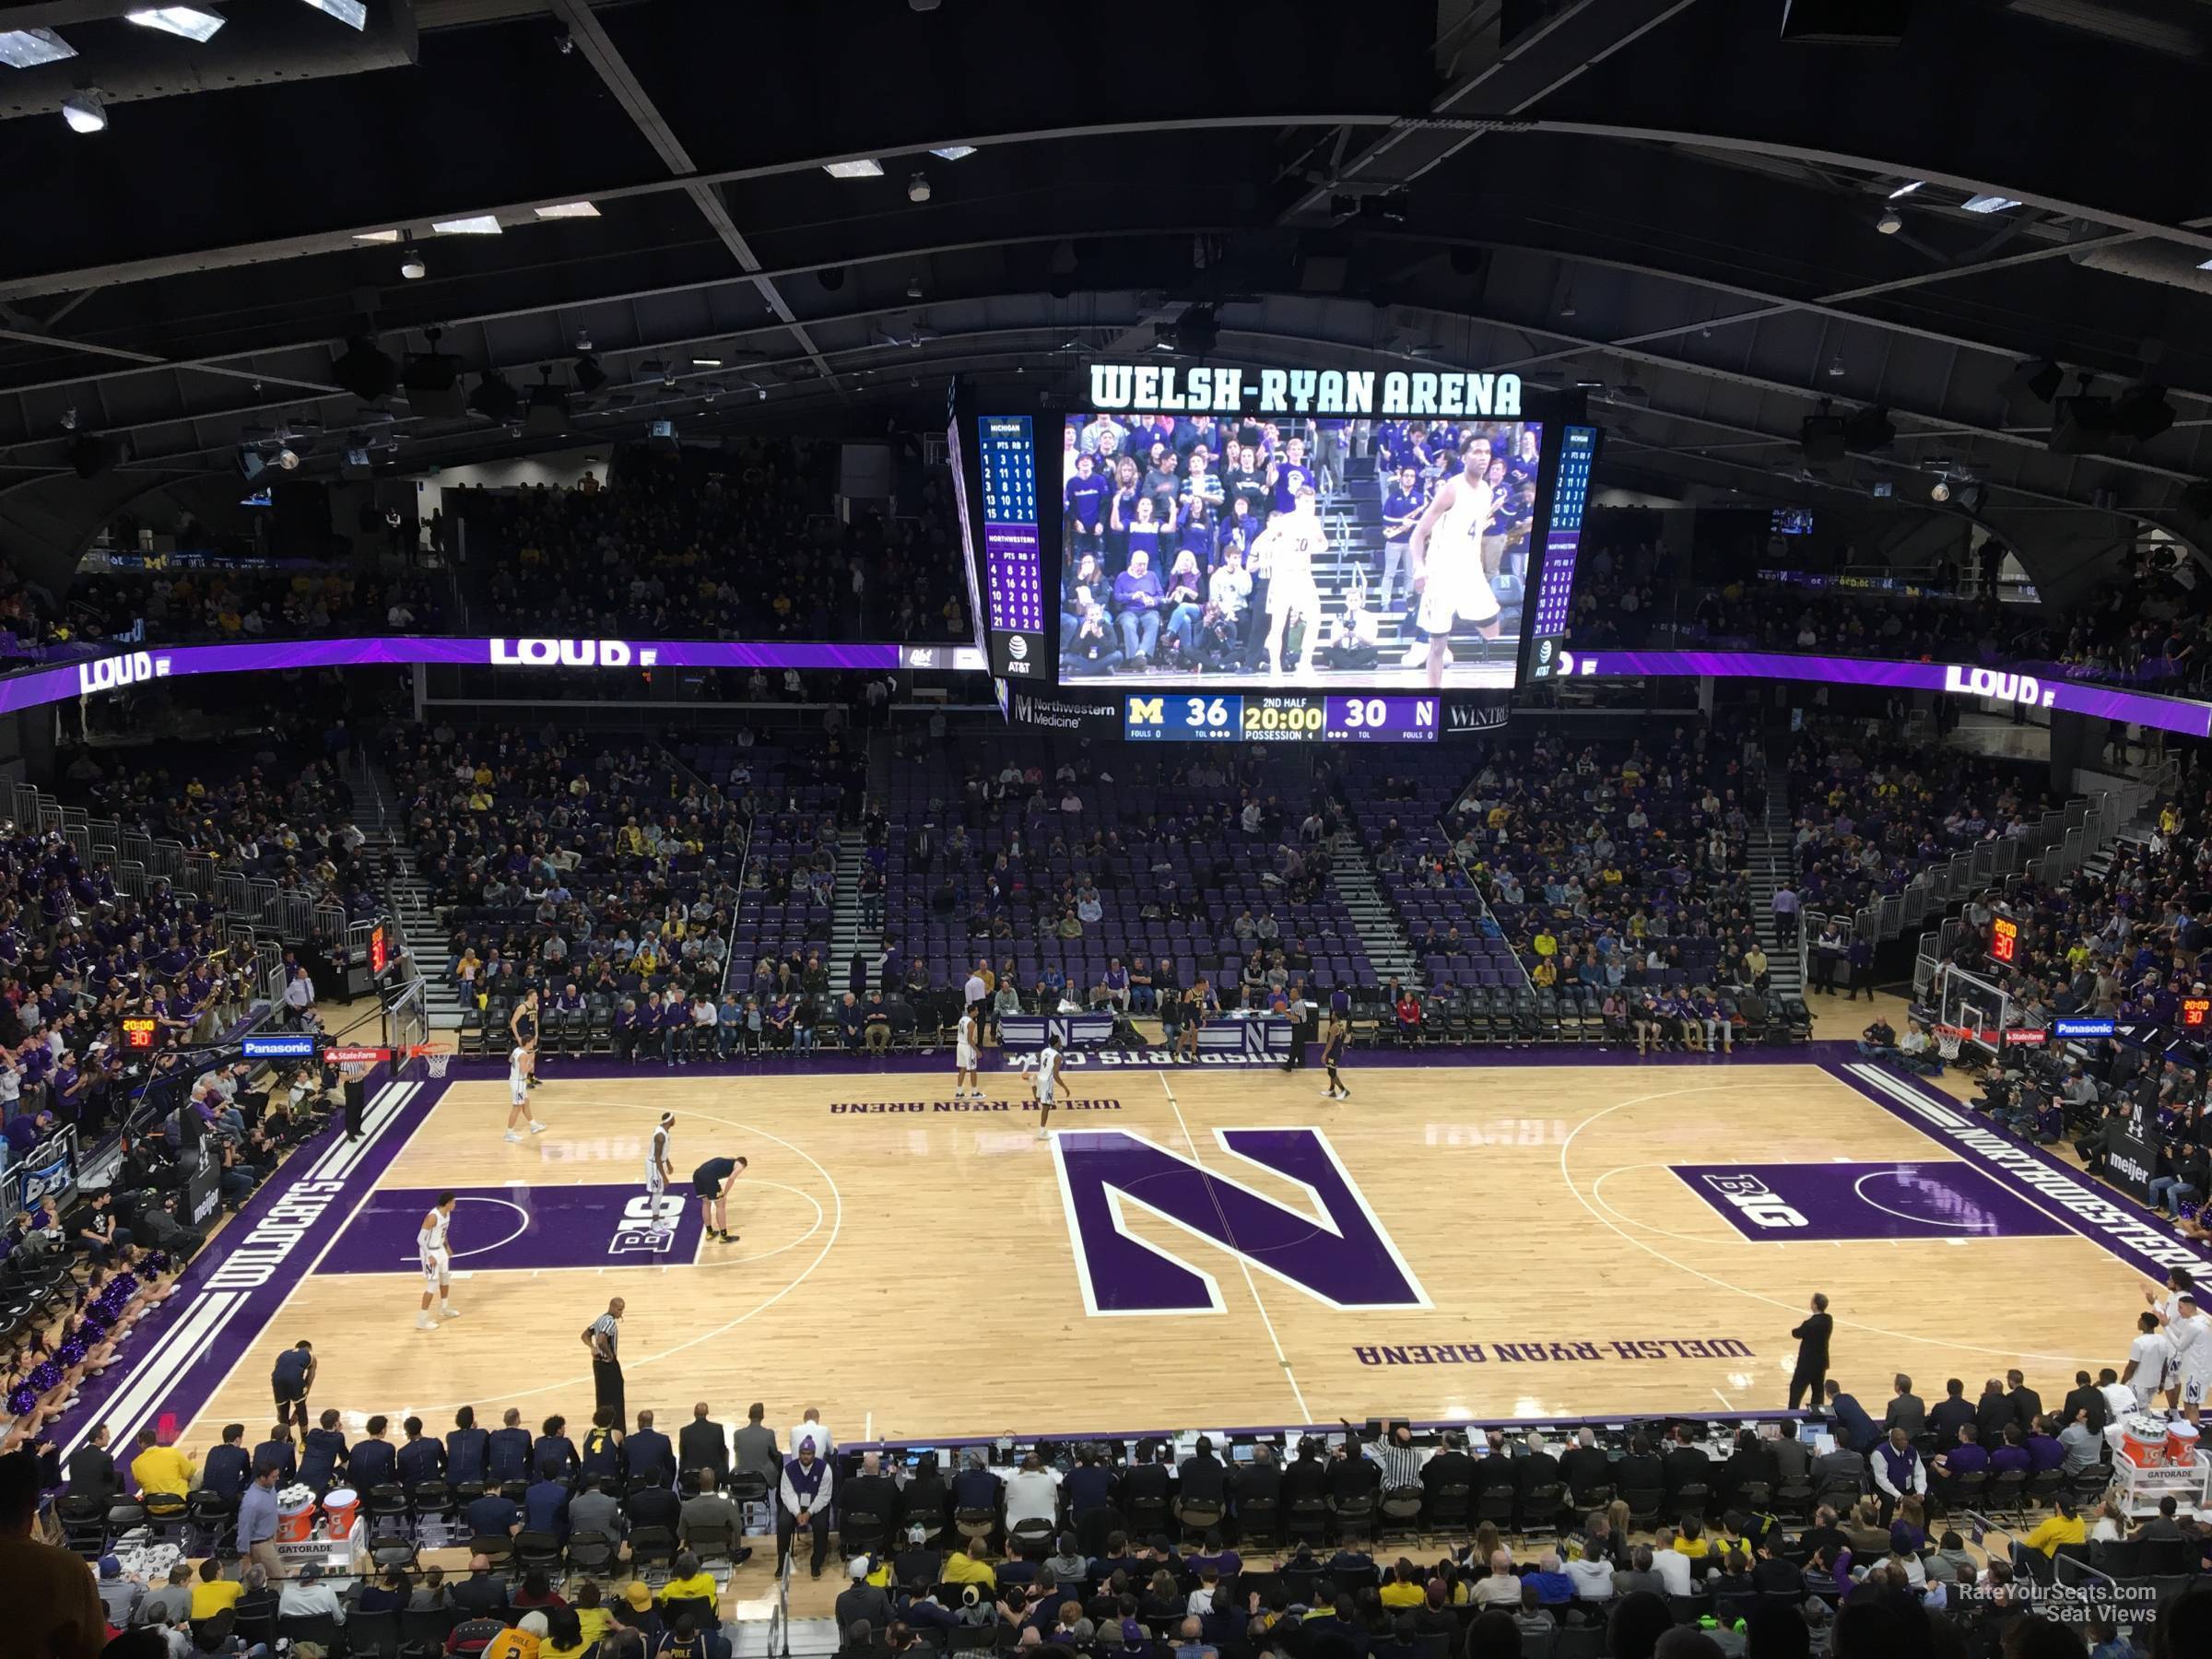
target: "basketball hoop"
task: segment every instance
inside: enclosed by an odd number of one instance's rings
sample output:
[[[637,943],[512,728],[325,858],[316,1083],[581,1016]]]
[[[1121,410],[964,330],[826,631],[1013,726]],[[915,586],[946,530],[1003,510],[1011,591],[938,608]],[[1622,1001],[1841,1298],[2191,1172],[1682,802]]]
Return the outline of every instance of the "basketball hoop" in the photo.
[[[420,1058],[425,1060],[429,1077],[433,1079],[443,1079],[447,1075],[447,1069],[453,1057],[450,1053],[434,1052],[426,1044],[413,1045],[407,1052],[408,1059]]]

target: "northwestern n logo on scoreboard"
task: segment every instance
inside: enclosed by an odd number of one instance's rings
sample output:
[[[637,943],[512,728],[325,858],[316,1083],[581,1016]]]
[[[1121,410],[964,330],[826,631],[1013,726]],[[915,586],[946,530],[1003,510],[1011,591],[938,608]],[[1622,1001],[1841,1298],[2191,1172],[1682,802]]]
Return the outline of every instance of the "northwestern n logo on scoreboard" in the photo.
[[[1217,1130],[1214,1136],[1223,1151],[1306,1188],[1306,1205],[1290,1208],[1142,1136],[1124,1131],[1064,1131],[1053,1137],[1055,1164],[1087,1311],[1093,1315],[1185,1315],[1223,1312],[1224,1304],[1216,1277],[1194,1264],[1206,1251],[1171,1254],[1132,1235],[1126,1222],[1132,1207],[1161,1219],[1205,1245],[1291,1286],[1328,1306],[1349,1311],[1430,1306],[1427,1296],[1321,1131],[1313,1128]]]

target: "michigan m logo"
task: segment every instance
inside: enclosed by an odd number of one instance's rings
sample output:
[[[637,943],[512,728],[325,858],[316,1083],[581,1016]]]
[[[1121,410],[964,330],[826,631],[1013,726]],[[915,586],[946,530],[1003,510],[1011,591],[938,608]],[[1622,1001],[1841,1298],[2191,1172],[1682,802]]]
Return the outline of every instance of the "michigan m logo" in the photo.
[[[1213,1133],[1221,1151],[1305,1188],[1306,1206],[1294,1209],[1136,1135],[1123,1131],[1065,1131],[1053,1137],[1055,1165],[1087,1310],[1093,1316],[1201,1314],[1224,1311],[1219,1287],[1210,1273],[1131,1235],[1125,1220],[1132,1206],[1331,1307],[1349,1311],[1430,1306],[1425,1293],[1321,1131],[1313,1128],[1218,1128]]]

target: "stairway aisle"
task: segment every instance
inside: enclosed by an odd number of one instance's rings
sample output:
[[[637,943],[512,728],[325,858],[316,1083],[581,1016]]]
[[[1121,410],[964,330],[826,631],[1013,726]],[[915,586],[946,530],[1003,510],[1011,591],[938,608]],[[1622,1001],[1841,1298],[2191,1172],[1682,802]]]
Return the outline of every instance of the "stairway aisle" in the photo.
[[[1784,948],[1771,904],[1785,872],[1794,884],[1794,823],[1790,810],[1786,768],[1771,764],[1767,771],[1764,818],[1751,828],[1747,837],[1750,888],[1757,936],[1770,961],[1771,1002],[1803,999],[1805,990],[1795,945]]]
[[[1379,985],[1394,977],[1406,986],[1418,986],[1422,980],[1407,935],[1383,892],[1364,850],[1349,835],[1341,837],[1332,857],[1331,875],[1335,890],[1346,905]]]
[[[429,885],[418,875],[393,786],[380,767],[357,752],[347,758],[343,773],[354,798],[354,821],[365,837],[361,856],[382,874],[371,884],[393,918],[399,937],[392,943],[407,950],[426,982],[425,997],[432,1031],[453,1031],[461,1025],[463,1001],[445,976],[446,941],[442,922],[431,901]]]

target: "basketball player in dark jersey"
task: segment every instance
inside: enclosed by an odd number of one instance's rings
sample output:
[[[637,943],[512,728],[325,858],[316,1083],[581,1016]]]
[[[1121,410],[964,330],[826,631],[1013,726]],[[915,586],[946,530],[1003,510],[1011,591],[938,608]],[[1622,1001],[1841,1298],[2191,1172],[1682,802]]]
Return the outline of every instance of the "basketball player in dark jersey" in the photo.
[[[1339,1072],[1340,1062],[1348,1045],[1348,1022],[1343,1014],[1332,1010],[1324,1041],[1323,1060],[1328,1082],[1324,1096],[1333,1100],[1348,1100],[1349,1088],[1342,1084]]]

